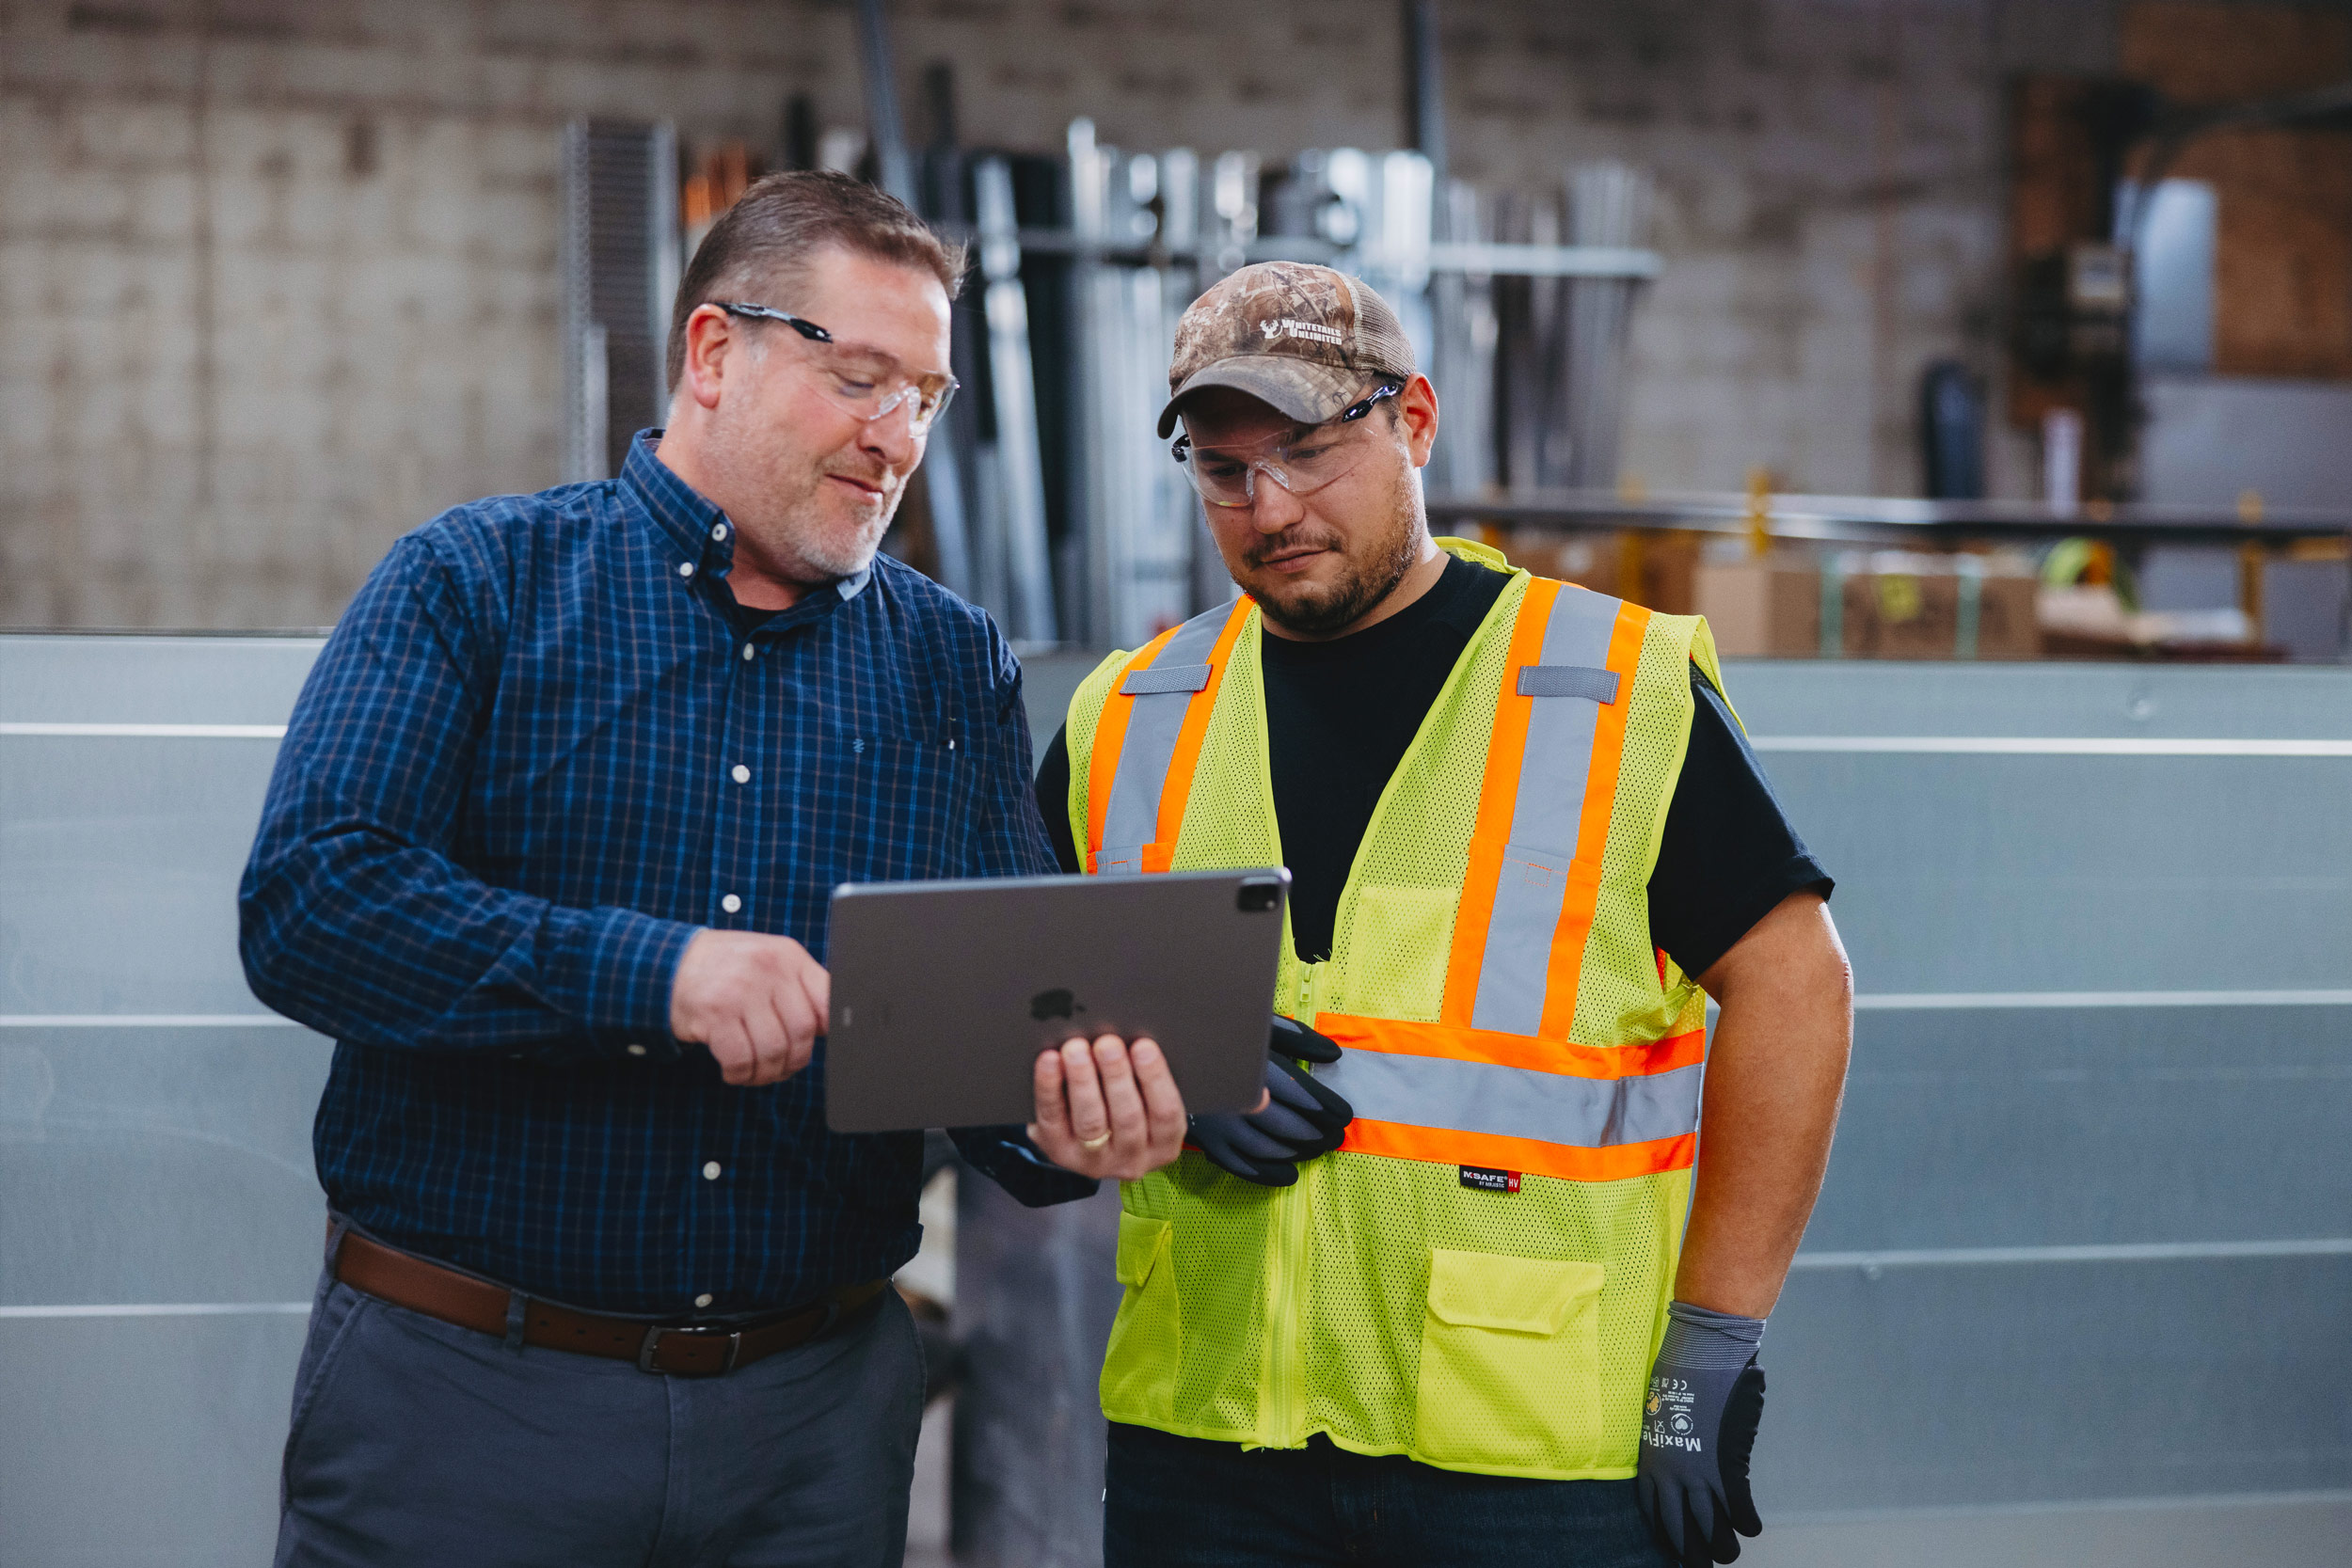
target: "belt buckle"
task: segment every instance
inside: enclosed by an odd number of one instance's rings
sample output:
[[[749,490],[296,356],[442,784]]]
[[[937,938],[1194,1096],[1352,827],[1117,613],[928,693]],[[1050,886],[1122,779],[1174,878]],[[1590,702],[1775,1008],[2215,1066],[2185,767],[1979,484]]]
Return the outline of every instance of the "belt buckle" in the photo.
[[[654,1364],[662,1338],[669,1335],[680,1335],[695,1338],[711,1338],[719,1336],[716,1330],[649,1325],[637,1356],[638,1370],[648,1374],[662,1370]],[[741,1348],[742,1334],[739,1331],[726,1333],[727,1352],[723,1363],[714,1372],[665,1371],[661,1374],[691,1377],[725,1375],[735,1370]]]

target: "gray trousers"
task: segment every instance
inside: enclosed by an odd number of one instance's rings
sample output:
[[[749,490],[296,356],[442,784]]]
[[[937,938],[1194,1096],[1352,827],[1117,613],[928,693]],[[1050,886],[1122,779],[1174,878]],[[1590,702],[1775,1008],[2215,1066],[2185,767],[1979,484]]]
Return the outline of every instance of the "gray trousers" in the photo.
[[[501,1340],[408,1311],[323,1278],[298,1370],[283,1466],[277,1565],[400,1565],[404,1568],[900,1568],[925,1379],[913,1318],[894,1290],[856,1323],[730,1374],[703,1380],[644,1373],[628,1363],[534,1347],[507,1348]]]

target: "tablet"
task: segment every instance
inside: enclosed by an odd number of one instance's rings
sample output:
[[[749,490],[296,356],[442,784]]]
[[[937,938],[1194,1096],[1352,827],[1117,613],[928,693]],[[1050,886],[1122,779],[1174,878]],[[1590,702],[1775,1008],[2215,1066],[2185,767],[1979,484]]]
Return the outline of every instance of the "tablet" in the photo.
[[[824,1060],[828,1126],[841,1133],[1025,1123],[1034,1118],[1033,1070],[1038,1053],[1079,1035],[1149,1036],[1161,1045],[1190,1113],[1247,1111],[1260,1100],[1289,879],[1284,869],[840,885],[832,895],[828,948],[832,1005]]]

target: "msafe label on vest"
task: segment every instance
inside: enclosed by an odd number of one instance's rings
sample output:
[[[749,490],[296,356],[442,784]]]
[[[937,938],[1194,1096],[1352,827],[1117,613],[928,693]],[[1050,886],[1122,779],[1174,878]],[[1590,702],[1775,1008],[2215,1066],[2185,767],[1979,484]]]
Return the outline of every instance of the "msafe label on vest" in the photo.
[[[1465,1165],[1458,1167],[1460,1185],[1466,1188],[1497,1193],[1518,1193],[1521,1186],[1521,1172]]]

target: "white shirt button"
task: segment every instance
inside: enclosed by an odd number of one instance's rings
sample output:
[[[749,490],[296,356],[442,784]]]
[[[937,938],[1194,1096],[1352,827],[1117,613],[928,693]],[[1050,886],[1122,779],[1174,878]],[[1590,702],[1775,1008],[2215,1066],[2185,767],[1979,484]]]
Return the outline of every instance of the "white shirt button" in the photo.
[[[722,1173],[722,1166],[718,1162],[712,1161],[705,1164],[702,1168],[702,1173],[706,1180],[717,1180]]]
[[[693,574],[695,569],[692,562],[681,562],[677,568],[678,575],[682,578],[691,578]]]
[[[731,777],[739,784],[745,784],[749,782],[751,773],[747,766],[738,764],[731,770]]]
[[[730,894],[723,896],[722,900],[722,908],[725,912],[732,913],[739,912],[742,906],[742,901],[739,895]]]
[[[631,1043],[627,1045],[626,1049],[628,1054],[638,1057],[644,1057],[646,1053],[646,1047],[641,1043]]]
[[[722,541],[727,536],[728,531],[727,525],[723,522],[714,525],[710,531],[710,537],[715,541]]]
[[[747,643],[742,647],[741,656],[744,660],[749,661],[756,657],[756,651],[754,645]]]
[[[694,1306],[699,1308],[707,1308],[711,1306],[715,1297],[707,1291],[697,1295],[694,1299]]]

